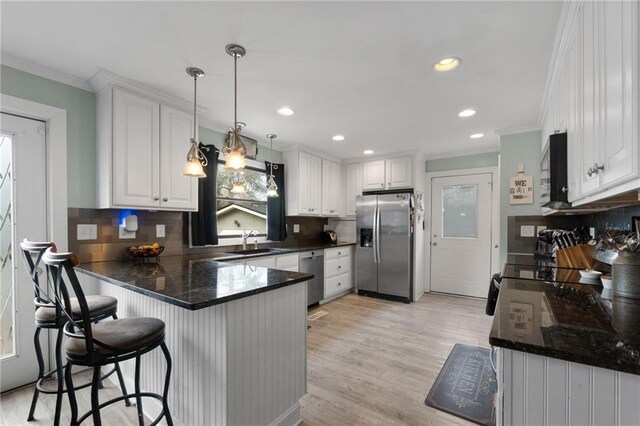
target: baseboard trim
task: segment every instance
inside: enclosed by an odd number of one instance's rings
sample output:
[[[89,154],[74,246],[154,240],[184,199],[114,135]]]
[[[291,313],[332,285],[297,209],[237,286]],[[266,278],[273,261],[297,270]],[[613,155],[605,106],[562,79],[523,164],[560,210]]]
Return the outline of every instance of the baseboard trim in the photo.
[[[298,401],[287,410],[280,416],[272,422],[270,426],[297,426],[302,423],[301,414],[301,407],[299,401]]]

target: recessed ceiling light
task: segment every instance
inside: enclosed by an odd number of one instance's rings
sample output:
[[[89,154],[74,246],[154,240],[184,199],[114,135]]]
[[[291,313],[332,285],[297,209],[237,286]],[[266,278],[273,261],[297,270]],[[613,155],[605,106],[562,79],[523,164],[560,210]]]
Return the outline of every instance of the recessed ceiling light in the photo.
[[[365,151],[364,149],[363,154],[368,155],[370,155],[374,153],[374,151],[369,149],[366,150]]]
[[[336,135],[331,138],[335,141],[342,141],[346,138],[342,135]]]
[[[484,137],[484,134],[482,133],[477,133],[470,135],[470,138],[473,139],[478,139]]]
[[[472,116],[476,114],[478,112],[474,109],[464,109],[458,113],[458,117],[463,118],[467,118]]]
[[[291,108],[287,106],[282,106],[281,108],[277,109],[277,113],[283,116],[291,116],[295,114],[295,111]]]
[[[443,72],[452,70],[458,67],[461,63],[461,59],[457,57],[448,57],[440,60],[434,64],[433,68],[437,71]]]

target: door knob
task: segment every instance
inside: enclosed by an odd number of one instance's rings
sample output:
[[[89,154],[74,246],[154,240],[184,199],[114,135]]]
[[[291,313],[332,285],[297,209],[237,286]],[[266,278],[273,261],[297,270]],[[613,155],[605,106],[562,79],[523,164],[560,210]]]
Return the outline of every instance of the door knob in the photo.
[[[153,201],[158,201],[159,200],[159,196],[155,196],[153,199],[155,200]]]
[[[168,200],[167,196],[166,198],[165,196],[163,199],[164,202],[167,202]]]
[[[437,246],[437,242],[433,242],[432,244],[433,246]]]

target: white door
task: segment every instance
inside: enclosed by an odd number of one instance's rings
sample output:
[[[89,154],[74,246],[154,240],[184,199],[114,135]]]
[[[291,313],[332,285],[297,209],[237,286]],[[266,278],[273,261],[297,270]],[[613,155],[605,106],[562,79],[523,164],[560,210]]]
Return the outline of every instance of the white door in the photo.
[[[147,207],[160,207],[160,200],[159,146],[160,140],[160,107],[159,103],[132,93],[118,89],[113,89],[113,203],[118,206]]]
[[[300,214],[311,213],[310,193],[311,189],[310,175],[311,168],[310,155],[302,152],[297,155],[299,156],[298,171],[298,209]]]
[[[322,168],[322,162],[321,158],[309,154],[309,165],[310,163],[309,172],[309,210],[311,214],[321,216],[321,204]]]
[[[481,174],[436,178],[432,178],[431,277],[431,291],[476,297],[486,297],[491,271],[492,188],[492,174]]]
[[[37,241],[45,241],[47,237],[46,213],[47,209],[46,194],[46,172],[45,123],[2,113],[0,117],[0,376],[0,391],[11,389],[34,381],[37,377],[38,367],[33,344],[34,326],[33,284],[26,271],[19,244],[25,238]],[[41,333],[42,354],[48,354],[47,333]]]
[[[363,184],[363,190],[383,190],[385,186],[385,160],[379,160],[377,161],[371,161],[363,163],[362,167],[363,175],[362,186]]]
[[[345,165],[344,172],[346,184],[345,191],[345,204],[344,206],[345,210],[344,214],[347,216],[355,216],[356,198],[358,195],[362,195],[362,168],[360,163],[354,163]]]
[[[398,188],[407,188],[413,186],[413,172],[412,167],[413,161],[413,157],[403,157],[387,160],[386,161],[386,173],[387,189]]]
[[[334,214],[333,210],[334,206],[333,198],[334,196],[332,184],[333,182],[333,171],[332,162],[322,159],[322,183],[321,187],[322,195],[322,216],[333,216]]]
[[[198,210],[198,179],[184,176],[182,174],[193,126],[193,118],[191,114],[166,106],[161,106],[160,156],[160,168],[162,172],[160,176],[161,206],[165,208],[174,208],[180,210]]]

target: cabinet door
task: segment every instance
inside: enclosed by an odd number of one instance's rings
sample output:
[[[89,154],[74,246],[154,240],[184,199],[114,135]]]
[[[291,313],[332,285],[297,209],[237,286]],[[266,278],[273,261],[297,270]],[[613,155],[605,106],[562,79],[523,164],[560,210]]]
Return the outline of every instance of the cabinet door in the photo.
[[[166,106],[161,106],[160,154],[160,185],[161,207],[166,208],[174,208],[180,210],[198,210],[198,178],[184,177],[182,174],[193,126],[193,118],[191,114]]]
[[[566,69],[568,77],[567,122],[567,140],[568,196],[568,200],[572,202],[581,198],[580,187],[580,172],[581,168],[579,147],[582,142],[581,128],[582,124],[581,96],[582,90],[582,70],[580,66],[580,60],[578,34],[578,26],[576,22],[570,29],[570,34],[566,52]]]
[[[332,163],[333,172],[331,186],[332,184],[333,215],[338,216],[342,215],[344,193],[343,178],[343,174],[342,165],[337,163]]]
[[[344,214],[348,216],[355,215],[356,201],[356,197],[362,194],[362,167],[360,163],[356,163],[354,164],[349,164],[345,165],[344,170],[345,181],[346,185],[345,190]]]
[[[334,171],[332,162],[322,159],[322,177],[321,192],[322,214],[324,216],[330,216],[334,214],[332,210],[334,206],[333,195],[333,177],[332,175]]]
[[[127,207],[160,207],[159,171],[160,117],[160,107],[159,103],[146,98],[114,87],[113,92],[113,128],[112,185],[113,205]]]
[[[265,257],[260,257],[246,260],[246,265],[249,266],[259,267],[272,268],[276,268],[276,261],[275,256],[269,256]]]
[[[582,81],[583,85],[582,96],[582,108],[583,109],[581,159],[578,172],[581,177],[580,183],[582,195],[589,195],[600,187],[599,174],[593,173],[589,176],[588,170],[595,165],[600,157],[599,150],[601,139],[599,133],[600,129],[598,104],[599,98],[598,88],[599,76],[598,70],[600,65],[599,58],[597,33],[598,29],[596,9],[598,3],[592,2],[585,2],[580,5],[579,13],[581,32],[581,44],[582,62],[581,67],[583,71]]]
[[[310,155],[302,152],[298,153],[299,160],[298,163],[298,183],[297,181],[298,189],[298,213],[303,214],[310,213],[310,176],[311,168]]]
[[[381,190],[385,188],[385,160],[379,160],[377,161],[372,161],[363,163],[363,190]]]
[[[322,177],[322,160],[318,157],[309,154],[309,161],[310,165],[309,170],[308,186],[309,200],[309,213],[313,215],[321,215],[321,201],[322,193],[321,195]]]
[[[604,166],[600,184],[607,185],[622,180],[632,175],[636,167],[637,158],[633,154],[634,150],[633,119],[633,100],[637,86],[637,72],[633,74],[633,62],[636,52],[637,2],[617,0],[596,3],[603,16],[600,21],[603,25],[600,38],[602,42],[601,56],[602,72],[600,79],[603,128],[602,161],[598,163]]]
[[[407,188],[413,186],[413,171],[412,169],[413,161],[412,157],[403,157],[401,158],[397,158],[386,160],[386,189],[399,188]]]

